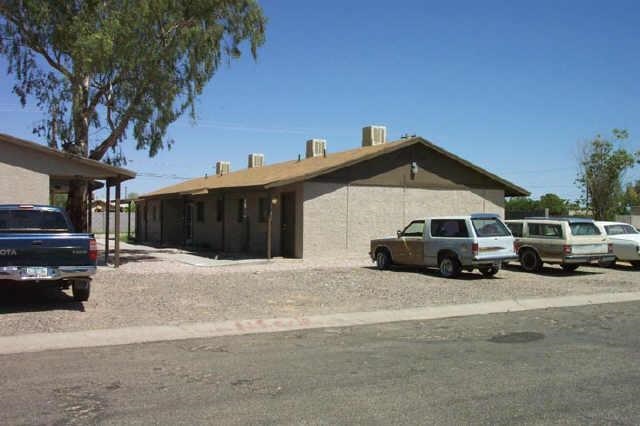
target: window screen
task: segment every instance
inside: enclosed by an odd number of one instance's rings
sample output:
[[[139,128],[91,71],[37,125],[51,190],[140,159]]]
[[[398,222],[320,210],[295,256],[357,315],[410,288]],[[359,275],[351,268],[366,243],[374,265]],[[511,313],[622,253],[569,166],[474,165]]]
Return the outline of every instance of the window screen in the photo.
[[[463,238],[467,238],[469,235],[465,220],[461,219],[434,219],[431,223],[431,235],[434,237]]]

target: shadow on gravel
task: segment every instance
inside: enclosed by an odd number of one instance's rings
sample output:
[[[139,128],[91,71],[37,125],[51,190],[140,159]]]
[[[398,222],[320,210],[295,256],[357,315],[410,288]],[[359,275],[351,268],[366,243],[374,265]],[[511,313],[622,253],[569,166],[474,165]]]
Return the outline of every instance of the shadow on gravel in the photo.
[[[541,272],[537,273],[531,273],[531,274],[544,276],[555,277],[574,276],[578,277],[580,276],[601,275],[606,273],[606,268],[601,268],[602,272],[585,271],[580,268],[572,272],[567,272],[563,270],[560,266],[544,266]],[[519,264],[514,264],[510,263],[507,265],[503,265],[503,269],[511,271],[526,274],[530,274],[524,271],[520,268]],[[596,265],[592,265],[589,267],[593,267]]]
[[[446,278],[442,277],[436,268],[413,267],[407,266],[394,266],[388,271],[401,273],[400,272],[424,275],[445,280]],[[452,281],[465,281],[488,280],[495,280],[504,279],[500,276],[500,272],[496,275],[492,277],[484,277],[479,271],[469,272],[463,271],[459,276],[449,280]],[[364,266],[363,269],[378,270],[376,266]]]
[[[56,287],[44,286],[46,287],[37,287],[34,285],[16,285],[0,283],[0,315],[15,313],[35,312],[61,310],[85,312],[83,303],[74,301],[72,297]]]
[[[153,251],[142,249],[120,249],[120,263],[122,264],[140,262],[155,262],[163,260],[153,255]],[[104,257],[104,252],[102,249],[98,254],[98,266],[105,266]],[[110,262],[113,262],[113,255],[110,247]]]

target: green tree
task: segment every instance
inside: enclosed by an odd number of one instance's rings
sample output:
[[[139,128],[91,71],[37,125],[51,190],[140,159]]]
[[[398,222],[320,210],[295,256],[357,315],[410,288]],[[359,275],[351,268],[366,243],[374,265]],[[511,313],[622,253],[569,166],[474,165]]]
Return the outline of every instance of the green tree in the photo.
[[[505,206],[505,210],[508,217],[513,213],[520,213],[518,212],[530,213],[540,209],[539,202],[528,197],[513,197],[506,201]]]
[[[633,207],[640,206],[640,179],[633,184],[630,183],[626,185],[622,195],[621,200],[618,211],[619,214],[629,214],[630,209]]]
[[[635,163],[640,156],[640,152],[634,154],[619,145],[630,137],[626,130],[613,129],[613,141],[598,135],[584,145],[580,163],[580,168],[576,181],[582,192],[582,201],[587,209],[592,211],[596,220],[604,220],[612,218],[619,206],[619,202],[622,194],[622,179],[626,171],[633,167]]]
[[[557,195],[552,193],[548,193],[540,197],[539,206],[542,209],[549,209],[549,214],[553,216],[560,216],[567,215],[569,211],[568,202]]]
[[[63,1],[39,0],[1,0],[0,5],[0,51],[8,60],[8,73],[15,76],[13,91],[24,105],[32,98],[47,118],[34,130],[46,139],[51,147],[114,164],[127,164],[120,145],[131,131],[137,149],[148,150],[150,157],[174,142],[165,136],[168,126],[187,111],[195,119],[194,102],[223,61],[229,62],[241,55],[241,48],[247,41],[254,58],[259,46],[263,45],[266,18],[256,0],[171,0],[107,1],[85,0]],[[77,229],[86,229],[87,182],[75,180],[70,184],[68,210]]]

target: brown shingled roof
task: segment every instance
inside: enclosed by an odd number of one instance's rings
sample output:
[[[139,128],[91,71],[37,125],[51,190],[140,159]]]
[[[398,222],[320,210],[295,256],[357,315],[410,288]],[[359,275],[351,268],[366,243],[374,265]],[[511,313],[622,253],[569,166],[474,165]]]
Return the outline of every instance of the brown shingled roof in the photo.
[[[192,179],[181,183],[163,188],[141,196],[141,198],[151,198],[179,194],[197,194],[204,193],[209,190],[253,187],[270,188],[306,180],[324,174],[415,144],[422,144],[431,149],[466,166],[504,186],[506,195],[511,196],[529,195],[528,191],[489,172],[447,151],[420,137],[415,137],[385,144],[359,148],[318,157],[289,161],[261,167],[244,169],[221,176],[217,175]]]

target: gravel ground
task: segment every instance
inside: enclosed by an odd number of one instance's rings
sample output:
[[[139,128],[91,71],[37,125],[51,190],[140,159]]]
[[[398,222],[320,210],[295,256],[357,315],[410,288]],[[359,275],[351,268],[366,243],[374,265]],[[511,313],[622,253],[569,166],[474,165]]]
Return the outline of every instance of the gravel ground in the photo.
[[[317,260],[312,262],[277,260],[271,263],[210,268],[203,268],[157,258],[135,261],[131,260],[119,269],[101,267],[92,284],[92,294],[89,302],[77,303],[71,299],[69,291],[35,288],[0,286],[0,335],[16,335],[25,333],[71,331],[145,325],[161,325],[191,322],[275,317],[406,308],[443,304],[468,303],[516,298],[542,297],[609,292],[640,291],[640,273],[622,265],[615,269],[581,268],[573,274],[565,274],[558,268],[547,268],[542,274],[536,275],[519,272],[515,267],[503,270],[493,279],[484,279],[477,273],[463,275],[460,279],[448,280],[439,277],[436,271],[410,270],[376,271],[366,259]]]

